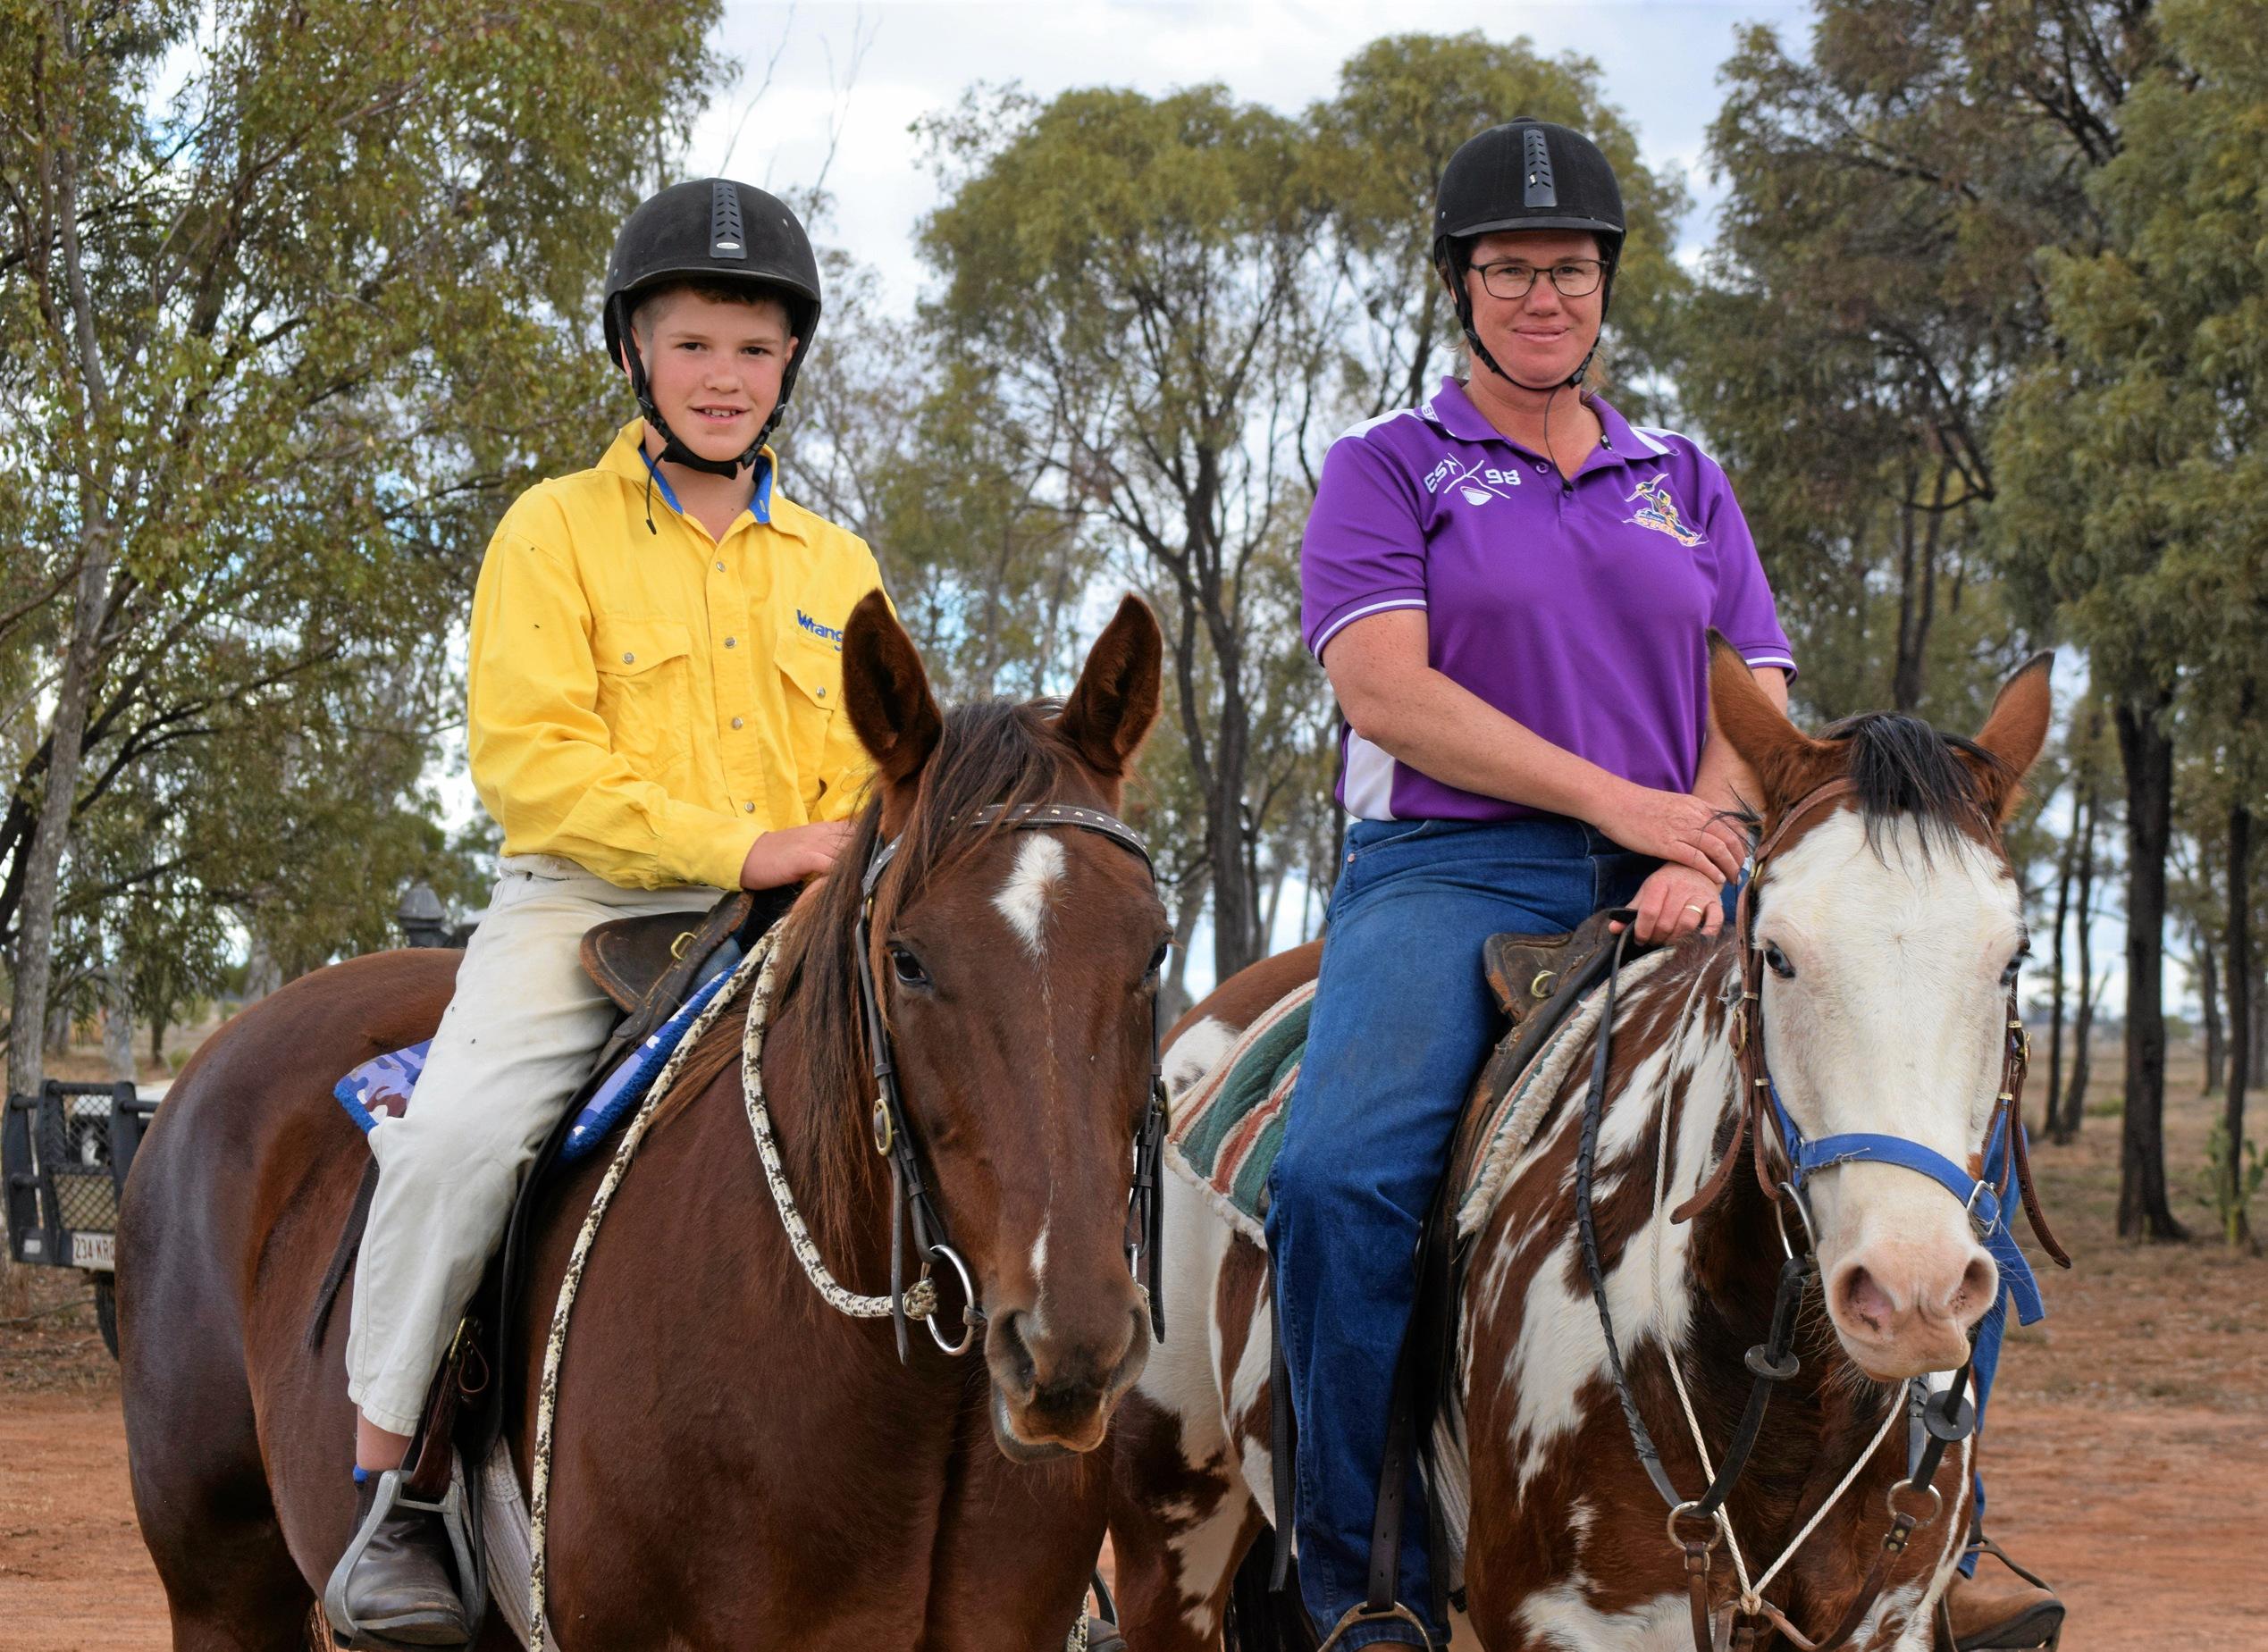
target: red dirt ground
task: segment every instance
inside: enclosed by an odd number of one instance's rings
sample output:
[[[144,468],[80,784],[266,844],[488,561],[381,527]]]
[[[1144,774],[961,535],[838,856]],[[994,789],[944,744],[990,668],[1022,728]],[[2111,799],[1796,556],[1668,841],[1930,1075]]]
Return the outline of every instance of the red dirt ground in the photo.
[[[2140,1247],[2119,1243],[2111,1231],[2116,1186],[2115,1050],[2096,1055],[2104,1086],[2078,1145],[2038,1149],[2044,1197],[2078,1265],[2045,1281],[2054,1314],[2046,1326],[2012,1339],[1994,1398],[1986,1457],[1995,1534],[2019,1557],[2051,1577],[2071,1605],[2067,1652],[2256,1652],[2268,1639],[2268,1575],[2256,1563],[2258,1535],[2268,1524],[2268,1266],[2205,1238],[2188,1245]],[[164,1597],[136,1532],[128,1486],[117,1383],[77,1275],[35,1269],[34,1319],[0,1323],[0,1646],[7,1652],[130,1652],[167,1647]],[[2168,1119],[2169,1161],[2183,1217],[2208,1234],[2212,1220],[2193,1189],[2215,1102],[2197,1102],[2195,1055],[2179,1068]]]

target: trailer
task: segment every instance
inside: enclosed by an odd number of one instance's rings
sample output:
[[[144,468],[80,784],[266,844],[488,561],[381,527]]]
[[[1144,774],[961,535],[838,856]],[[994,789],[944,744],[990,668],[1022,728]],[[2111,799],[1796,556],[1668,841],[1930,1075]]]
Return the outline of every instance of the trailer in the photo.
[[[78,1269],[93,1283],[99,1328],[113,1357],[118,1351],[114,1282],[116,1228],[120,1197],[136,1151],[159,1101],[141,1094],[132,1082],[89,1083],[47,1079],[36,1094],[11,1094],[0,1127],[0,1174],[4,1174],[9,1251],[18,1262]]]

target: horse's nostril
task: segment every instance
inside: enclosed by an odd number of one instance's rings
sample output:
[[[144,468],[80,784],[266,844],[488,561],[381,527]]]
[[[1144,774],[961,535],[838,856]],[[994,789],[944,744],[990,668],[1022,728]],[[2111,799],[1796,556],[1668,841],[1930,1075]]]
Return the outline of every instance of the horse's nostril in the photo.
[[[1966,1323],[1978,1317],[1989,1307],[1997,1288],[1997,1268],[1988,1256],[1979,1254],[1970,1260],[1949,1306],[1949,1312],[1956,1321]]]
[[[994,1350],[995,1374],[1004,1387],[1027,1398],[1034,1393],[1037,1384],[1037,1365],[1022,1330],[1027,1315],[1021,1310],[1011,1310],[996,1317],[993,1323],[999,1346]]]
[[[1837,1280],[1836,1294],[1844,1314],[1878,1336],[1888,1332],[1895,1315],[1895,1304],[1869,1270],[1863,1265],[1853,1265]]]

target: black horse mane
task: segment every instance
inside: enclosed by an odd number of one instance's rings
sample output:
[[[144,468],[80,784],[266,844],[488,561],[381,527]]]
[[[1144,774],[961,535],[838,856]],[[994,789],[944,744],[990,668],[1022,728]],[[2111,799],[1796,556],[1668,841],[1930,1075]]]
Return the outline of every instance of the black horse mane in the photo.
[[[1997,800],[2020,779],[2003,759],[1969,738],[1942,733],[1919,717],[1898,713],[1873,712],[1845,718],[1821,731],[1819,738],[1849,747],[1847,776],[1853,784],[1870,844],[1880,851],[1883,830],[1907,818],[1919,823],[1923,850],[1962,837],[1998,841]]]

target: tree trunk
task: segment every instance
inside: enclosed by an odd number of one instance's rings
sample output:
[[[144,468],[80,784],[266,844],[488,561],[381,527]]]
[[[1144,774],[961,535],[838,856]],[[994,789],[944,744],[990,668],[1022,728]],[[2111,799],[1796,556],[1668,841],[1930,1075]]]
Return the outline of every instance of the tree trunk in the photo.
[[[2250,810],[2240,801],[2230,809],[2228,845],[2229,909],[2227,924],[2230,1044],[2223,1117],[2227,1145],[2223,1191],[2227,1212],[2225,1237],[2231,1245],[2248,1246],[2250,1240],[2247,1213],[2242,1203],[2244,1161],[2244,1114],[2252,1052],[2253,1023],[2251,951],[2249,935],[2251,910],[2250,835],[2252,822]]]
[[[2075,797],[2072,827],[2065,840],[2058,859],[2056,900],[2051,944],[2050,1021],[2048,1075],[2044,1101],[2043,1136],[2054,1136],[2057,1129],[2059,1103],[2062,1093],[2062,1052],[2066,1001],[2066,934],[2080,820],[2080,808]]]
[[[73,589],[71,626],[49,736],[49,756],[17,909],[11,1025],[36,1035],[11,1038],[8,1086],[13,1093],[34,1093],[43,1078],[41,1040],[37,1035],[48,1019],[55,918],[60,878],[78,792],[87,722],[100,664],[101,629],[116,550],[108,474],[82,469],[78,477],[79,566]],[[76,352],[74,394],[64,397],[90,429],[99,429],[107,420],[109,390],[95,332],[93,305],[80,245],[79,159],[68,113],[40,137],[50,143],[56,194],[54,229],[62,256],[66,326]],[[77,43],[68,16],[58,11],[58,31],[63,49],[75,57]]]
[[[2075,1138],[2082,1125],[2087,1088],[2090,1078],[2092,1020],[2096,994],[2093,974],[2091,928],[2096,865],[2095,845],[2100,800],[2096,780],[2090,776],[2080,800],[2075,827],[2079,840],[2075,894],[2077,918],[2077,957],[2079,998],[2073,1023],[2071,1069],[2053,1132],[2055,1141],[2067,1143]]]
[[[2209,1095],[2222,1086],[2226,1050],[2223,1023],[2221,1010],[2218,960],[2213,941],[2202,923],[2196,927],[2202,1026],[2205,1048],[2202,1094]]]
[[[113,937],[105,973],[104,1044],[107,1069],[112,1081],[134,1081],[138,1077],[132,1043],[133,1021],[127,966],[122,944]]]
[[[1173,945],[1165,983],[1166,1004],[1163,1019],[1164,1027],[1171,1027],[1193,1003],[1186,985],[1190,950],[1189,943],[1205,905],[1206,880],[1202,868],[1182,881],[1172,920]]]
[[[2165,1046],[2163,994],[2163,939],[2171,809],[2173,742],[2160,724],[2170,707],[2170,695],[2153,691],[2120,699],[2114,716],[2127,792],[2127,980],[2125,1028],[2125,1086],[2117,1229],[2121,1237],[2184,1240],[2188,1234],[2170,1209],[2164,1159],[2163,1103]]]
[[[164,1044],[169,1024],[168,1011],[162,1007],[154,1012],[150,1027],[150,1055],[153,1064],[163,1069],[166,1067]]]

